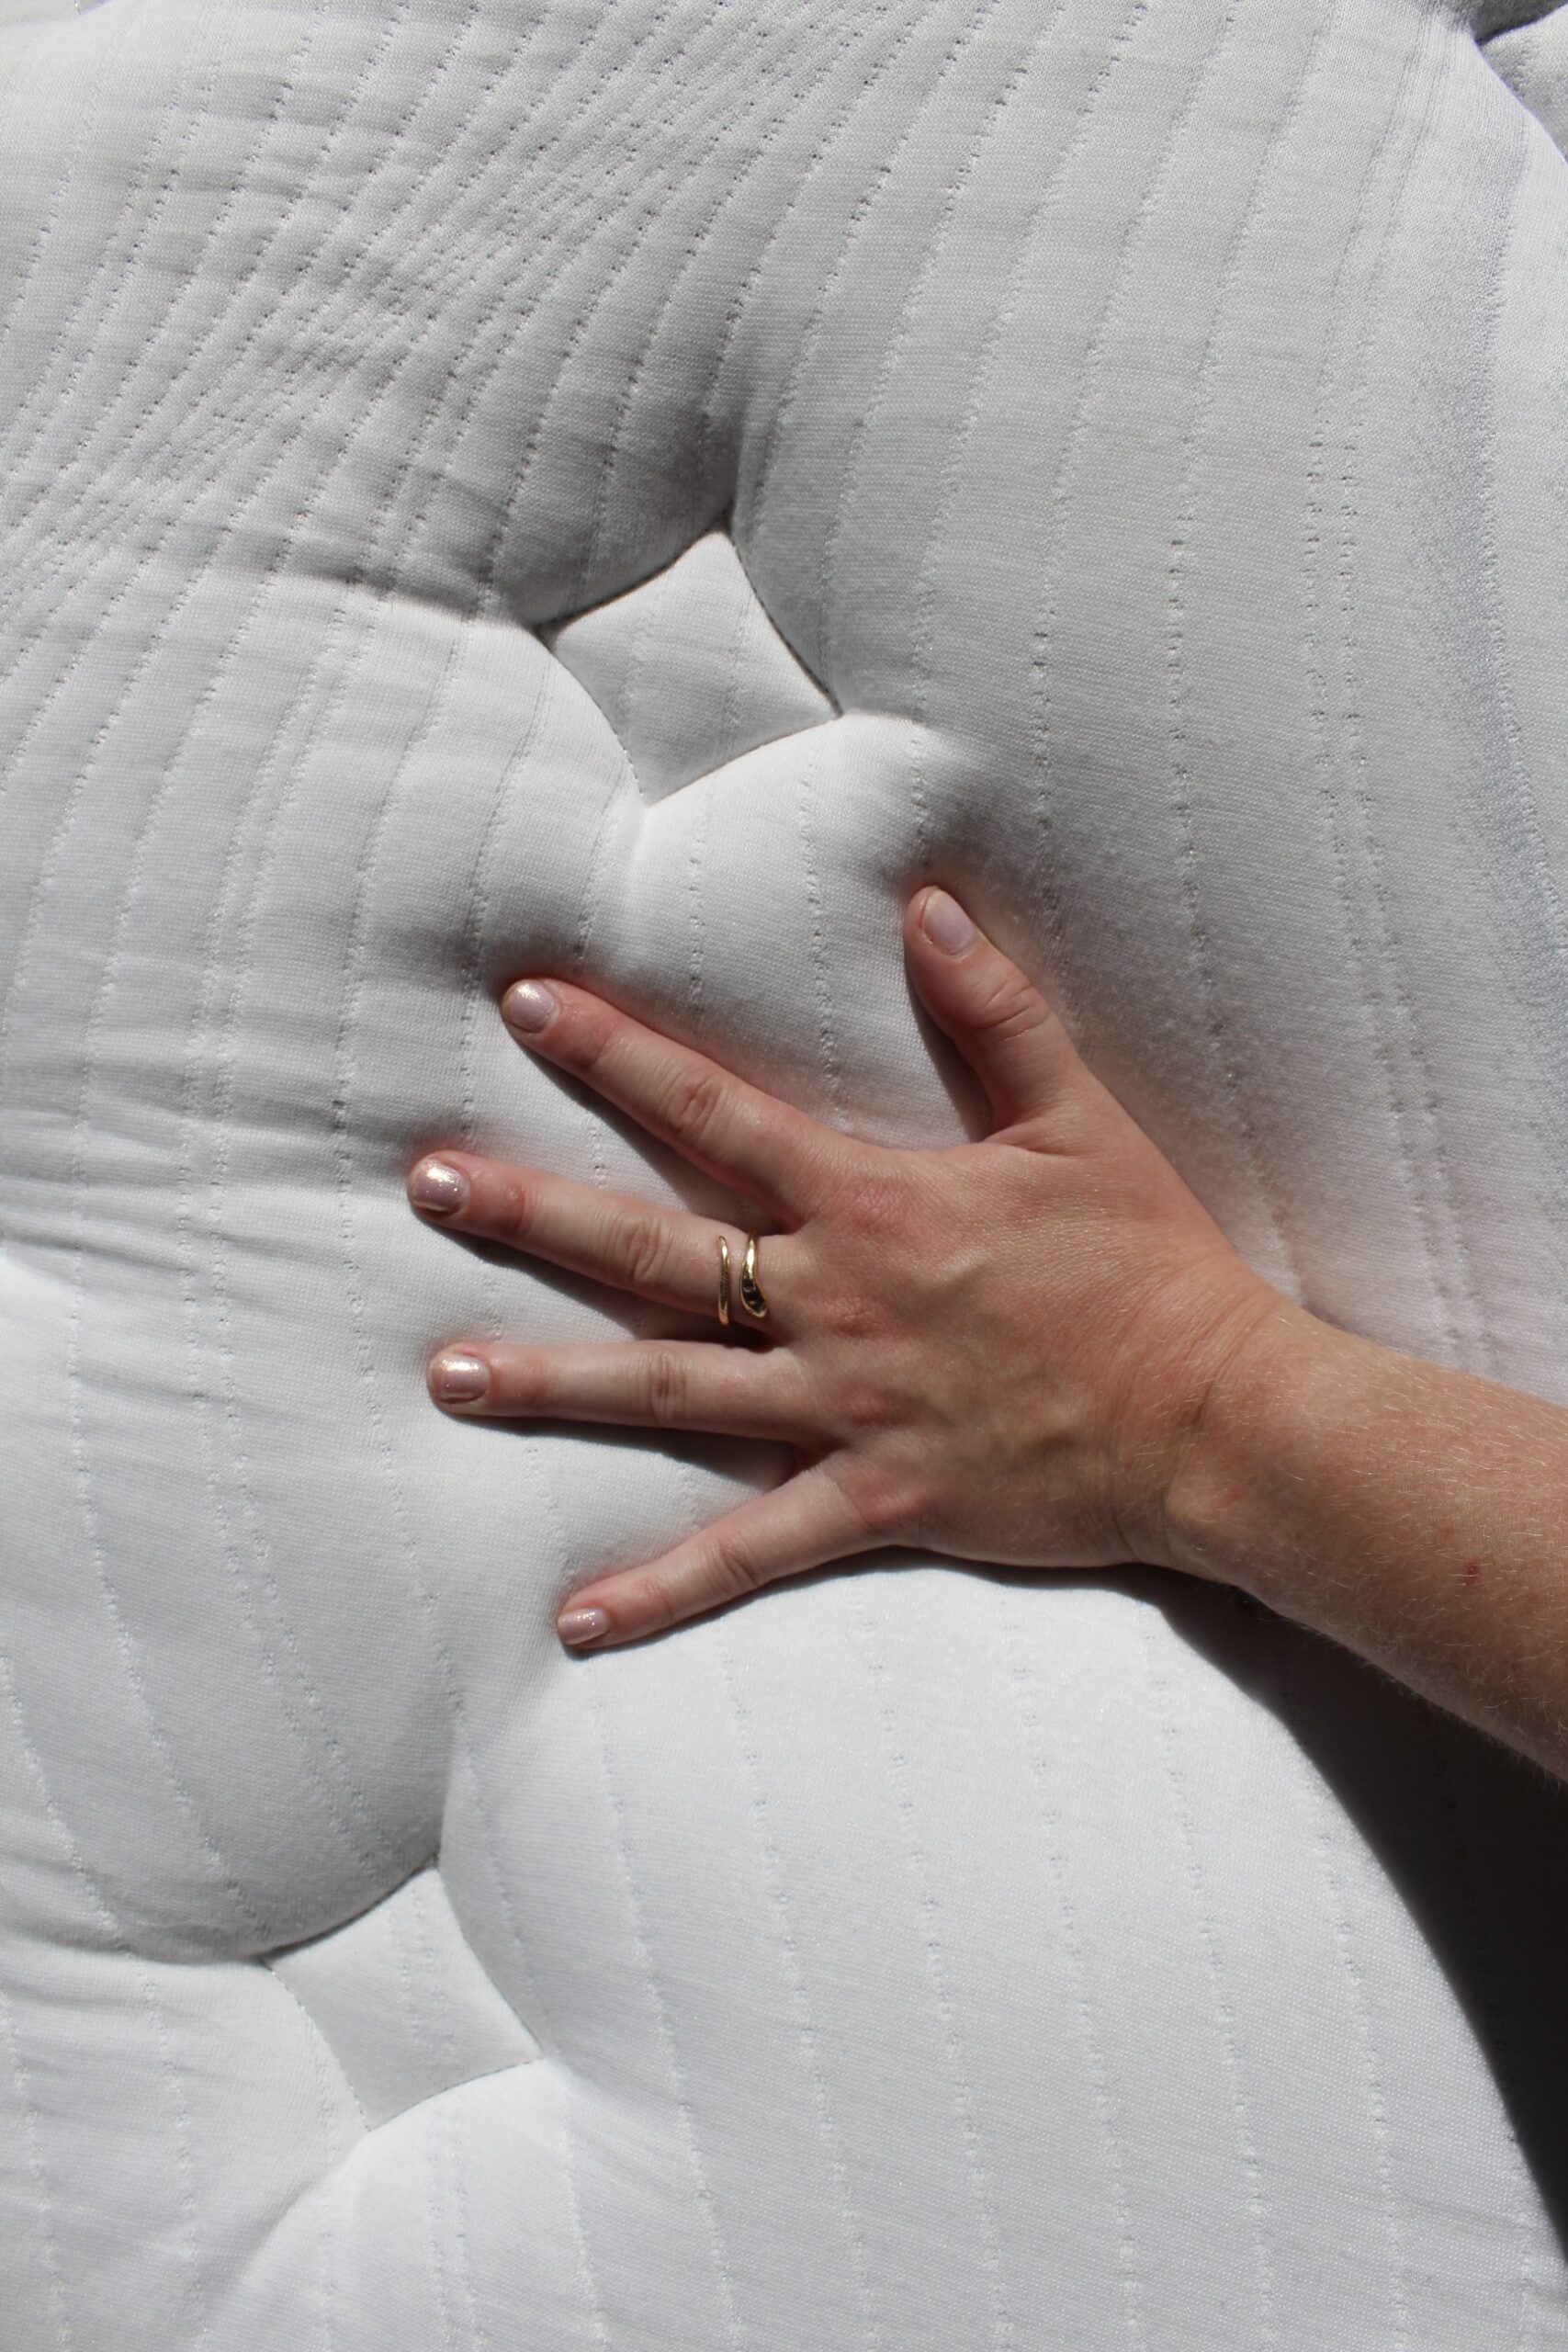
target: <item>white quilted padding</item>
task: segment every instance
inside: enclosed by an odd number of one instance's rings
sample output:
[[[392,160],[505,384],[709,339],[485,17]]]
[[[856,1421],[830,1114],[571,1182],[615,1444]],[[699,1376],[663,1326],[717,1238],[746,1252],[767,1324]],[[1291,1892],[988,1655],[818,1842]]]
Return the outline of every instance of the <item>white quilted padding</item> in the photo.
[[[427,1351],[470,1329],[547,1342],[669,1328],[654,1308],[421,1226],[402,1193],[412,1158],[444,1140],[731,1216],[739,1204],[506,1039],[494,1000],[522,972],[569,972],[845,1130],[912,1145],[981,1132],[975,1089],[910,997],[898,913],[921,878],[946,879],[1053,997],[1083,1052],[1269,1280],[1334,1323],[1568,1403],[1568,12],[1372,0],[118,0],[85,11],[12,3],[0,39],[4,679],[0,706],[0,2343],[28,2352],[1539,2352],[1568,2345],[1568,1809],[1542,1776],[1249,1601],[1148,1568],[1055,1577],[887,1553],[789,1581],[653,1641],[573,1657],[552,1611],[590,1573],[645,1558],[788,1469],[781,1449],[570,1425],[458,1423],[426,1398]]]
[[[714,529],[655,578],[541,636],[556,657],[582,684],[602,711],[645,799],[653,800],[731,763],[746,752],[824,723],[834,716],[832,707],[773,628],[745,574],[728,533]]]

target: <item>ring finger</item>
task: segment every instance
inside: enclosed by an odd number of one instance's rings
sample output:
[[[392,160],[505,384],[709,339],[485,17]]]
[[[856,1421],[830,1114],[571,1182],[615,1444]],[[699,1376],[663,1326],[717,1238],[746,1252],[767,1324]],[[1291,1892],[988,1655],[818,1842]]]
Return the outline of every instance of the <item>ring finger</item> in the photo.
[[[423,1159],[410,1173],[409,1200],[423,1215],[450,1228],[521,1250],[652,1301],[717,1321],[721,1234],[730,1251],[729,1308],[735,1323],[786,1338],[768,1286],[777,1250],[787,1237],[768,1237],[769,1274],[756,1268],[769,1309],[765,1317],[755,1316],[742,1299],[740,1275],[747,1238],[735,1228],[682,1210],[672,1210],[558,1176],[455,1151]]]

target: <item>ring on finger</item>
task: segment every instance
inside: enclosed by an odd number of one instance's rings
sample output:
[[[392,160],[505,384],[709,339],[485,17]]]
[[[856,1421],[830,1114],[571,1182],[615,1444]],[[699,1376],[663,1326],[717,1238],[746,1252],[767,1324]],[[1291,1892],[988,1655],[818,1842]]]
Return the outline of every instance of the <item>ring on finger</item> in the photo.
[[[766,1319],[769,1311],[768,1304],[759,1280],[759,1239],[755,1234],[749,1233],[739,1280],[740,1298],[750,1312],[760,1319]],[[717,1238],[719,1263],[717,1288],[717,1318],[722,1327],[731,1322],[731,1256],[727,1237],[721,1232]]]

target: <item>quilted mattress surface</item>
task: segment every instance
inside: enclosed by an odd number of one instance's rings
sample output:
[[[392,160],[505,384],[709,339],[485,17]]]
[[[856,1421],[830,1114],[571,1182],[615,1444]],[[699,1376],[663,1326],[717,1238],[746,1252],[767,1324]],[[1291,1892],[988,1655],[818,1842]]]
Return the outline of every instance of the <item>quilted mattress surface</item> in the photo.
[[[777,1449],[577,1427],[459,1425],[426,1399],[426,1351],[468,1329],[549,1341],[661,1329],[657,1310],[422,1228],[402,1197],[411,1159],[445,1140],[732,1216],[737,1204],[506,1040],[494,999],[521,970],[570,972],[846,1130],[915,1144],[981,1132],[977,1102],[905,981],[897,913],[919,879],[947,879],[1055,1000],[1082,1050],[1268,1279],[1333,1322],[1568,1403],[1568,14],[1383,0],[119,0],[81,13],[11,2],[0,35],[4,682],[0,701],[0,2337],[7,2352],[1477,2352],[1568,2346],[1568,1811],[1545,1778],[1250,1601],[1146,1568],[1051,1577],[883,1552],[599,1657],[562,1650],[552,1609],[589,1572],[645,1558],[788,1468]]]

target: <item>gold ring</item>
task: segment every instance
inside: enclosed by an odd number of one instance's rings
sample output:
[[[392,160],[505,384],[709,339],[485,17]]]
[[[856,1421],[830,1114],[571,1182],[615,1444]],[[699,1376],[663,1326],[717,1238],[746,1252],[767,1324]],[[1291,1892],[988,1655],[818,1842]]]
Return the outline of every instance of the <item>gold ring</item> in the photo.
[[[739,1276],[740,1295],[748,1310],[759,1319],[766,1319],[769,1311],[767,1301],[758,1280],[758,1236],[749,1233],[744,1259]],[[721,1327],[731,1323],[731,1254],[726,1235],[720,1232],[718,1238],[719,1268],[717,1284],[717,1317]]]
[[[758,1256],[758,1237],[750,1233],[740,1276],[740,1290],[742,1300],[749,1310],[760,1318],[766,1318],[769,1306],[757,1280]]]

